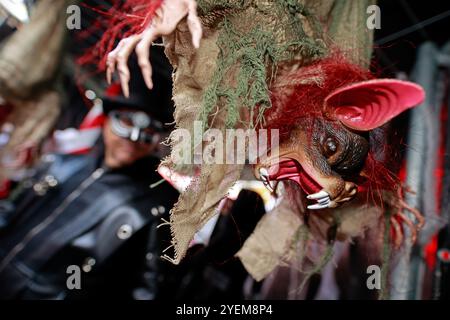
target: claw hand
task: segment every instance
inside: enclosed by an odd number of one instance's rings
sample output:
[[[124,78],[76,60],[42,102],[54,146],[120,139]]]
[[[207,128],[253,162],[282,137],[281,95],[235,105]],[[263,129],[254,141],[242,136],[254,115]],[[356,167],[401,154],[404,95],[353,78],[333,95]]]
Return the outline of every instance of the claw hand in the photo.
[[[120,41],[117,47],[108,54],[106,64],[107,64],[106,77],[109,84],[112,80],[112,76],[116,70],[118,71],[121,85],[124,96],[129,97],[129,89],[128,85],[130,78],[130,72],[127,65],[128,60],[133,50],[135,50],[145,83],[149,89],[153,89],[152,74],[152,70],[149,53],[152,42],[161,36],[168,35],[172,33],[183,18],[187,16],[187,23],[192,36],[192,42],[195,48],[199,47],[202,34],[202,29],[201,22],[197,14],[197,5],[195,0],[165,0],[157,11],[156,16],[152,19],[152,23],[140,34],[130,36]]]

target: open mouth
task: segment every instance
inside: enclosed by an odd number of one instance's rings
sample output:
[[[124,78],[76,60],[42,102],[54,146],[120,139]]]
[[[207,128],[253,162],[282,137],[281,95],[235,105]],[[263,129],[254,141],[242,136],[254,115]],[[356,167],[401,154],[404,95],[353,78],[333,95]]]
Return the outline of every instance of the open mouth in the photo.
[[[327,208],[331,205],[331,200],[330,196],[318,182],[306,172],[297,160],[290,158],[282,158],[279,162],[273,165],[259,168],[259,176],[262,181],[268,190],[273,193],[275,190],[279,181],[284,180],[289,180],[293,181],[299,185],[307,195],[306,199],[311,200],[316,202],[307,206],[307,208],[311,210],[318,210]]]
[[[301,186],[302,189],[308,194],[314,194],[321,191],[323,189],[320,184],[313,179],[302,167],[296,160],[289,158],[285,158],[276,164],[271,166],[267,168],[260,168],[260,174],[261,178],[267,187],[273,191],[274,187],[271,182],[276,181],[286,180],[290,180],[294,181]]]

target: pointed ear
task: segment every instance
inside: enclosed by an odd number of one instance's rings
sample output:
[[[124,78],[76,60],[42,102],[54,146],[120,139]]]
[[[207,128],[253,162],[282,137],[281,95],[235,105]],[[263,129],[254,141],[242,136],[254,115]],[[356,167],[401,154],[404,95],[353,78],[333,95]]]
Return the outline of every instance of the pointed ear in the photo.
[[[392,79],[377,79],[357,83],[337,90],[330,94],[325,100],[325,107],[327,111],[332,113],[347,127],[359,131],[368,131],[381,126],[404,111],[415,106],[423,102],[425,95],[424,91],[421,86],[411,82]]]

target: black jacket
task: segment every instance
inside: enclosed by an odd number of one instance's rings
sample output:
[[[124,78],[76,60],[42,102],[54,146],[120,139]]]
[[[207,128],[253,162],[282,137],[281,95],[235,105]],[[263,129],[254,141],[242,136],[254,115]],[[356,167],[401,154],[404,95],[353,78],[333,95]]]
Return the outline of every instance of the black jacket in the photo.
[[[142,159],[130,167],[118,170],[109,170],[102,167],[102,152],[94,152],[84,156],[55,156],[50,165],[36,174],[34,178],[21,184],[21,190],[12,202],[3,203],[3,211],[0,215],[0,299],[55,299],[78,298],[115,298],[156,299],[164,280],[164,272],[171,265],[160,260],[161,250],[170,245],[168,227],[156,228],[162,222],[161,218],[168,218],[169,211],[178,197],[178,193],[166,181],[151,189],[150,185],[162,180],[156,171],[158,160],[151,158]],[[75,289],[66,282],[73,273],[73,267],[81,270],[81,289]]]

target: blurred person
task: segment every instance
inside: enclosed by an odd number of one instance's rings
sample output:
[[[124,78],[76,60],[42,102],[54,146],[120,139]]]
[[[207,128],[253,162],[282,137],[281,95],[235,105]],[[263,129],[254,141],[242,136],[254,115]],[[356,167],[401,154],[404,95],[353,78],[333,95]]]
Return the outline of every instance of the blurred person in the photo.
[[[169,232],[166,228],[157,229],[163,217],[167,218],[170,210],[179,194],[165,181],[152,188],[149,186],[162,180],[156,170],[160,160],[155,157],[165,124],[171,121],[171,69],[159,68],[154,71],[155,88],[151,91],[147,90],[138,72],[133,73],[130,98],[125,98],[120,90],[113,91],[121,86],[112,86],[103,100],[104,113],[106,117],[101,140],[88,154],[68,155],[53,155],[37,169],[33,177],[21,182],[7,200],[0,200],[0,299],[70,299],[105,298],[156,299],[160,297],[159,290],[164,280],[163,272],[172,266],[160,258],[162,250],[170,245]],[[79,270],[79,283],[73,278]]]

